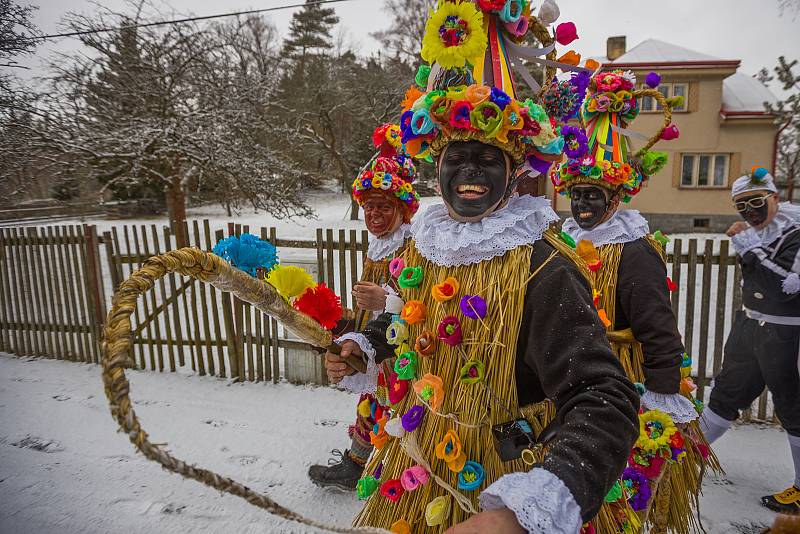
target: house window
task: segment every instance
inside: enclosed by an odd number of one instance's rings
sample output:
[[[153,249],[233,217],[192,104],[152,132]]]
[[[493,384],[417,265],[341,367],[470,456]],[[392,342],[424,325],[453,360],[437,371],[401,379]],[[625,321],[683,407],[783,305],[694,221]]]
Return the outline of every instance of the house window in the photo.
[[[680,106],[673,108],[673,111],[679,112],[683,112],[687,111],[688,92],[688,83],[663,83],[656,88],[666,99],[681,96],[685,99]],[[641,112],[661,112],[661,107],[655,99],[651,97],[641,97],[640,108]],[[645,84],[639,88],[648,88]]]
[[[691,188],[722,187],[727,187],[727,180],[730,158],[730,154],[682,154],[680,187]]]

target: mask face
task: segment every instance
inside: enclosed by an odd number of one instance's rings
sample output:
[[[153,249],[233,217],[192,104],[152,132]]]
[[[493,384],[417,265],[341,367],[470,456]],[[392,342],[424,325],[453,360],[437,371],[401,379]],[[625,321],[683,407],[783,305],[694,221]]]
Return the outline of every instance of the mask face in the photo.
[[[439,183],[443,200],[454,214],[465,219],[478,218],[489,213],[503,199],[507,186],[508,166],[507,160],[501,149],[478,141],[451,142],[439,162]]]
[[[574,219],[580,228],[584,230],[589,230],[600,224],[605,216],[608,209],[608,199],[606,191],[601,187],[590,185],[574,185],[570,191],[571,211]]]
[[[764,224],[767,220],[769,216],[770,205],[764,194],[755,194],[737,198],[737,203],[744,203],[745,207],[744,210],[738,210],[741,217],[753,227],[758,227]],[[754,204],[762,204],[758,207],[754,207],[747,202],[755,200]],[[759,203],[759,199],[763,199],[763,201]]]
[[[365,221],[368,231],[373,235],[377,237],[384,237],[397,229],[402,223],[402,219],[399,207],[397,203],[383,194],[379,193],[370,193],[363,206]]]

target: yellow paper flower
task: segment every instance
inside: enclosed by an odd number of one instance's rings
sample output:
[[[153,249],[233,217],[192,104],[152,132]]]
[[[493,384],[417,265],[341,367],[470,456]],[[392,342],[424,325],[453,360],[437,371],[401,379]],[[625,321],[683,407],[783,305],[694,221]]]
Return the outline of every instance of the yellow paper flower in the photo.
[[[271,285],[287,300],[303,294],[307,289],[312,288],[316,285],[312,278],[306,271],[299,267],[283,265],[278,265],[269,272],[266,281]]]
[[[508,139],[507,136],[510,132],[522,129],[523,125],[523,120],[521,115],[519,106],[517,102],[511,101],[503,111],[503,125],[496,137],[497,140],[503,143],[508,143]]]
[[[677,428],[670,416],[659,410],[650,410],[639,415],[640,433],[635,446],[649,453],[655,453],[662,449],[669,450],[671,438],[677,432]]]
[[[446,521],[450,514],[451,502],[450,496],[440,496],[429,502],[425,509],[425,517],[427,525],[432,527],[440,525]]]
[[[432,64],[437,62],[444,68],[451,68],[464,67],[467,62],[473,62],[477,58],[484,54],[487,46],[487,38],[483,28],[483,15],[470,0],[446,0],[440,2],[437,10],[428,17],[422,45],[421,55],[424,60]]]

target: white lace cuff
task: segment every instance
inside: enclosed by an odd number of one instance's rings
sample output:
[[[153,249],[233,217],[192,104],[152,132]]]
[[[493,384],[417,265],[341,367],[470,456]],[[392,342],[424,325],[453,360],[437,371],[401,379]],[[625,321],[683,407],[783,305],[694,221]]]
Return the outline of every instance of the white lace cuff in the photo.
[[[761,240],[754,229],[750,228],[731,237],[731,242],[735,251],[741,256],[750,251],[761,246],[762,244]]]
[[[337,345],[344,341],[349,340],[355,341],[367,357],[367,366],[366,373],[357,373],[343,377],[337,386],[341,388],[357,394],[372,393],[376,391],[379,366],[375,362],[375,358],[376,352],[369,341],[363,334],[356,332],[344,334],[336,340]]]
[[[664,394],[650,391],[646,391],[641,398],[641,403],[644,408],[648,410],[659,410],[666,413],[672,418],[675,423],[687,423],[697,419],[699,415],[692,401],[680,394]]]
[[[491,510],[506,507],[514,512],[519,523],[527,532],[534,534],[577,534],[582,526],[580,508],[570,491],[556,475],[542,468],[535,468],[528,472],[520,472],[507,474],[501,477],[482,492],[479,499],[482,509]]]

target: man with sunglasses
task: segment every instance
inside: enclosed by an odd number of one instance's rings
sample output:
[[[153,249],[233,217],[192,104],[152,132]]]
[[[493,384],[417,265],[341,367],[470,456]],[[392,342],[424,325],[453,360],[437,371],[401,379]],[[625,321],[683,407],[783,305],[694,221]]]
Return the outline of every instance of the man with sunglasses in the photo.
[[[747,409],[766,387],[771,391],[777,416],[787,433],[795,469],[794,484],[786,490],[760,499],[763,505],[777,512],[800,513],[800,374],[798,354],[800,342],[800,208],[787,202],[780,203],[773,178],[764,168],[754,168],[751,173],[735,180],[732,190],[734,205],[744,220],[733,224],[727,233],[740,259],[742,271],[743,310],[737,312],[726,346],[722,370],[715,380],[709,403],[701,418],[701,425],[709,443],[722,436],[743,409]]]

